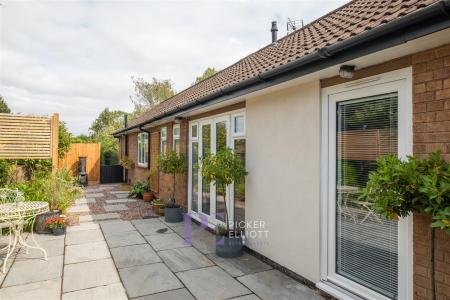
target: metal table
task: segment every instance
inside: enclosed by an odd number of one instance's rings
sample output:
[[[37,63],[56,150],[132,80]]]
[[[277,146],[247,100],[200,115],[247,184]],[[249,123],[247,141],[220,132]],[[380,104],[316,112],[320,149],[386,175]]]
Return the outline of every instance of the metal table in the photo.
[[[18,243],[25,247],[27,254],[29,249],[37,249],[42,251],[44,255],[44,259],[48,260],[46,250],[40,247],[34,237],[33,231],[36,215],[42,213],[49,211],[49,205],[47,202],[35,201],[27,201],[25,202],[5,203],[0,205],[0,223],[4,223],[8,224],[12,230],[12,234],[10,233],[8,246],[4,248],[7,249],[7,253],[3,263],[2,272],[5,273],[7,261],[14,251]],[[31,236],[35,245],[33,246],[26,242],[23,236],[23,229],[25,224],[31,220]]]

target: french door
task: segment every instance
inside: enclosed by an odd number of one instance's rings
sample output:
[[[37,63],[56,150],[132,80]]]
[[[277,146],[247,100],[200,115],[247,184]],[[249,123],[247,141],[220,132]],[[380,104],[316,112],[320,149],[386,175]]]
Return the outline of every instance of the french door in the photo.
[[[190,128],[189,173],[189,208],[191,215],[195,218],[208,220],[209,226],[213,226],[225,223],[225,202],[228,209],[228,215],[230,223],[234,221],[234,202],[230,201],[232,193],[232,185],[224,188],[216,185],[205,178],[201,174],[201,158],[209,154],[214,154],[222,149],[229,148],[233,148],[232,141],[230,121],[230,115],[223,116],[218,116],[197,122],[191,122]]]
[[[322,280],[328,282],[366,299],[411,299],[411,293],[411,222],[410,217],[397,221],[387,220],[374,212],[371,201],[358,199],[358,191],[366,185],[370,172],[376,168],[376,159],[391,154],[403,158],[412,153],[412,126],[410,69],[404,69],[354,83],[323,89],[322,106],[322,145],[322,245],[321,266]]]

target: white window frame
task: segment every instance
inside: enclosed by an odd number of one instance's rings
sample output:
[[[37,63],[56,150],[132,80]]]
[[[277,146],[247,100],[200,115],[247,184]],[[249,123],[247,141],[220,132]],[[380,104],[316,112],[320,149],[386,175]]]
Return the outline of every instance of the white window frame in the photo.
[[[180,139],[181,133],[180,124],[175,124],[173,125],[172,134],[172,148],[175,152],[175,142],[177,139],[180,143]],[[178,129],[178,134],[175,134],[175,129]]]
[[[243,111],[241,112],[232,114],[231,117],[231,127],[232,137],[244,137],[245,139],[246,131],[246,124],[245,111]],[[235,119],[238,117],[243,117],[244,119],[244,128],[243,132],[235,132],[236,128],[235,127]]]
[[[138,133],[137,149],[138,165],[140,167],[148,167],[148,142],[149,136],[148,138],[148,133],[144,132],[140,132],[142,133]]]
[[[398,154],[401,159],[412,154],[412,72],[411,67],[344,84],[322,89],[321,105],[322,109],[321,188],[321,282],[317,283],[317,287],[325,290],[333,295],[339,296],[343,289],[349,293],[349,298],[355,295],[372,300],[384,300],[388,298],[340,275],[335,272],[335,229],[336,208],[335,193],[335,175],[336,123],[336,103],[340,101],[359,98],[393,92],[398,92]],[[412,215],[399,221],[398,241],[399,249],[398,299],[413,299],[413,281],[412,270],[413,266],[412,229]]]
[[[161,127],[160,132],[160,153],[162,153],[166,151],[167,149],[167,127]],[[163,148],[163,141],[166,142],[166,149]]]
[[[206,217],[209,227],[213,228],[218,224],[223,223],[210,215],[209,216],[202,213],[202,186],[201,165],[199,168],[199,177],[198,209],[199,213],[192,211],[192,156],[192,142],[197,140],[199,149],[199,157],[203,155],[202,151],[203,146],[202,135],[202,125],[211,124],[211,141],[215,141],[211,147],[211,152],[216,154],[216,147],[215,143],[216,137],[216,123],[225,120],[227,121],[227,147],[234,149],[234,139],[245,139],[245,132],[234,135],[234,116],[244,116],[244,129],[245,127],[245,109],[236,110],[228,112],[194,120],[189,122],[189,146],[188,189],[188,206],[189,212],[194,219],[200,221]],[[227,186],[227,206],[230,213],[229,219],[234,222],[234,193],[233,195],[234,185]],[[216,206],[216,192],[214,184],[211,182],[210,193],[210,213],[214,213]],[[192,137],[192,127],[197,125],[197,137]]]

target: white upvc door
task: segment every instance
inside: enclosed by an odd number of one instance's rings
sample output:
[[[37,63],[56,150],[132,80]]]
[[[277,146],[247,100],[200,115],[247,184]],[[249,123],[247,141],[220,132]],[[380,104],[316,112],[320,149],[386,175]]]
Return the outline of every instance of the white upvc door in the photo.
[[[351,118],[355,107],[364,107],[370,111],[374,107],[386,99],[397,99],[396,107],[391,113],[397,113],[395,124],[395,132],[389,132],[397,141],[392,143],[396,148],[398,157],[403,158],[412,153],[412,100],[411,69],[407,68],[354,82],[328,88],[322,89],[322,138],[321,213],[321,276],[322,280],[366,299],[412,299],[412,217],[403,218],[396,224],[384,225],[385,221],[372,214],[369,205],[351,199],[351,194],[358,184],[349,184],[359,180],[362,185],[367,178],[365,173],[364,179],[358,178],[358,169],[373,168],[373,159],[369,160],[359,153],[355,154],[355,151],[367,151],[360,146],[365,142],[357,134],[364,134],[368,140],[372,134],[388,131],[384,128],[371,130],[366,123],[357,130],[341,128],[345,122],[351,124],[352,120],[341,121],[343,117]],[[396,285],[384,291],[382,273],[377,270],[376,256],[384,254],[392,244],[397,245],[397,264],[392,269],[398,268],[398,273],[391,277],[397,279]],[[370,228],[383,234],[384,227],[393,232],[386,234],[391,244],[382,246],[383,237],[370,235]],[[344,117],[340,109],[345,109],[345,105],[349,106]],[[366,110],[366,115],[361,114],[360,118],[370,118]],[[349,176],[348,180],[342,181],[342,175]],[[356,260],[353,256],[362,256],[360,260]],[[389,296],[393,290],[396,296]],[[379,123],[385,122],[381,116]],[[389,118],[389,113],[385,113],[386,118]],[[364,265],[356,265],[362,261]],[[343,139],[346,143],[342,147]],[[392,254],[394,260],[396,255]]]
[[[208,220],[210,224],[214,219],[212,205],[212,196],[213,182],[207,182],[205,178],[203,178],[200,163],[199,172],[199,215],[201,215]],[[200,159],[205,156],[211,153],[212,149],[213,137],[213,123],[210,119],[199,123],[199,155]]]

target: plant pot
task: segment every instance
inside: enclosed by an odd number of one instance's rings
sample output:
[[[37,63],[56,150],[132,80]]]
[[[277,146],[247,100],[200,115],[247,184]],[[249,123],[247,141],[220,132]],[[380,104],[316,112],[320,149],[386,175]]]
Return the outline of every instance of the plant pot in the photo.
[[[163,206],[162,205],[159,209],[159,214],[160,216],[164,216],[165,214],[165,207]]]
[[[150,192],[144,192],[143,195],[143,199],[145,202],[149,202],[153,200],[154,198],[154,197],[153,193],[149,191]]]
[[[159,214],[160,209],[163,208],[163,204],[153,204],[153,211],[157,214]]]
[[[59,236],[60,235],[64,235],[65,231],[65,228],[53,228],[52,231],[53,235]]]
[[[220,257],[238,257],[242,255],[243,253],[243,244],[242,237],[240,236],[221,236],[217,235],[216,238],[216,254]]]
[[[183,209],[182,207],[174,208],[168,208],[166,207],[164,211],[165,215],[165,222],[171,223],[175,223],[183,221]]]
[[[45,222],[47,219],[59,217],[61,215],[61,211],[59,210],[54,210],[52,211],[40,214],[37,215],[35,221],[36,232],[40,234],[51,233],[51,231],[50,229],[46,227]]]

